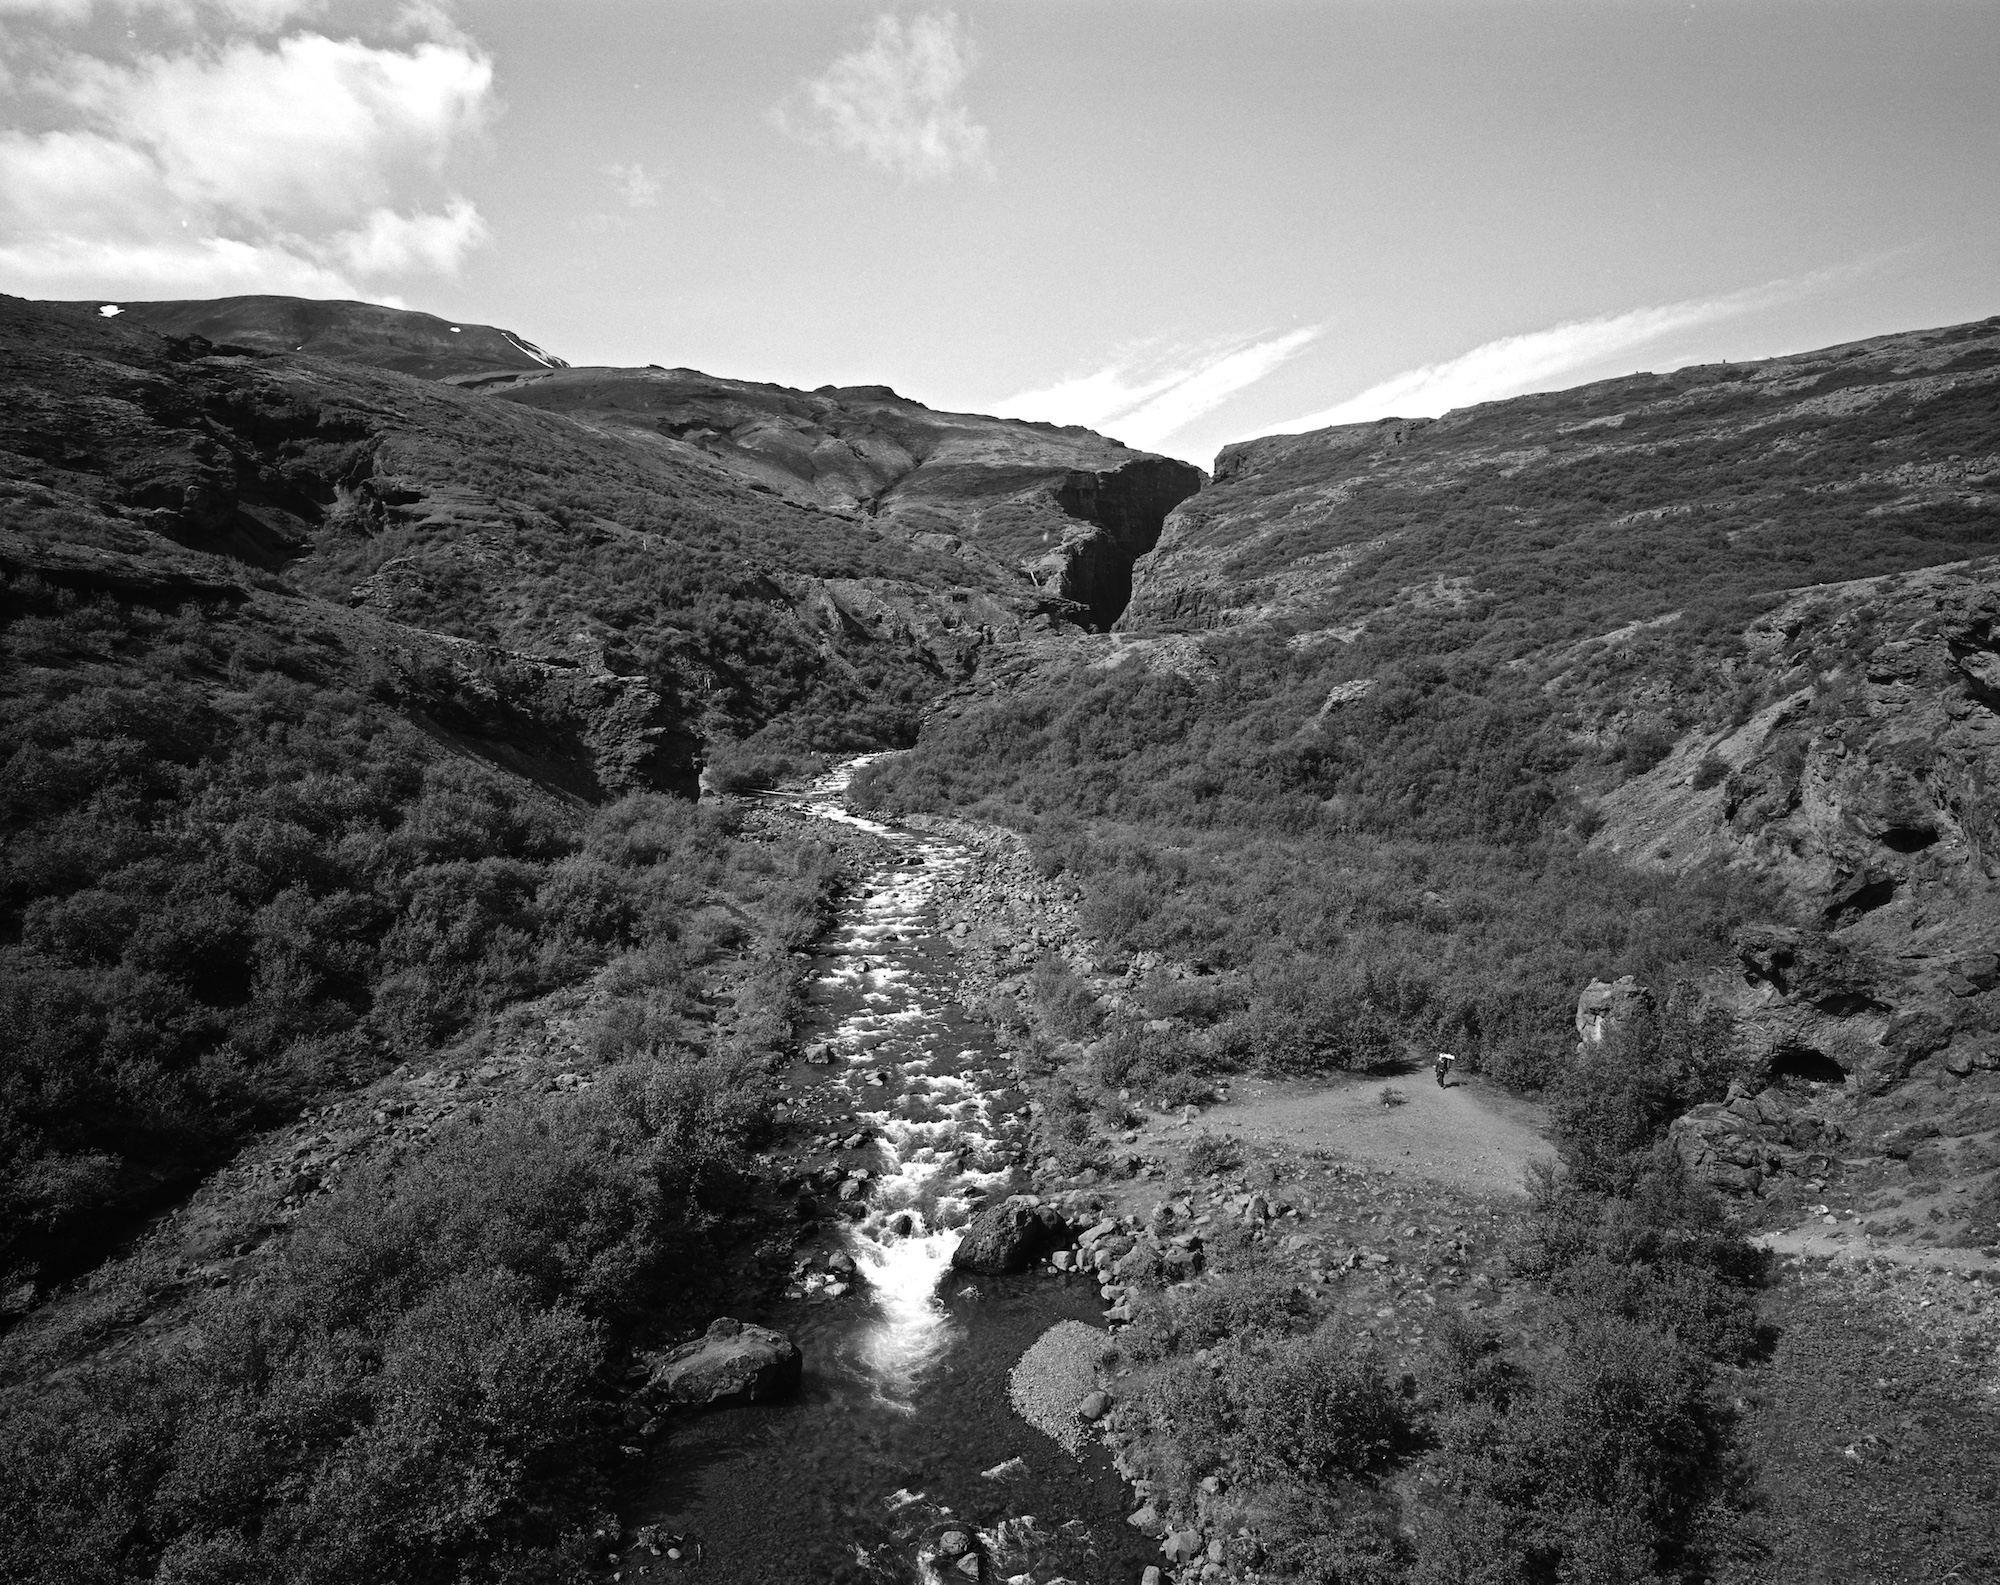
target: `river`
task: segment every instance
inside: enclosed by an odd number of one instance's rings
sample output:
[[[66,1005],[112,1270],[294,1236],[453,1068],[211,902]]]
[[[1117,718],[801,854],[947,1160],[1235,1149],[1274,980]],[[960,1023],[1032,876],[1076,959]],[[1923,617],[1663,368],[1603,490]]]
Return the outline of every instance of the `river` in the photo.
[[[823,1292],[744,1318],[783,1328],[801,1344],[807,1368],[796,1403],[715,1410],[678,1419],[627,1509],[628,1528],[649,1524],[686,1542],[638,1562],[648,1580],[688,1577],[729,1585],[917,1581],[917,1542],[947,1521],[978,1529],[998,1579],[1134,1585],[1157,1549],[1122,1522],[1131,1502],[1099,1444],[1077,1459],[1011,1412],[1007,1374],[1028,1345],[1057,1320],[1101,1321],[1095,1287],[1073,1277],[970,1278],[949,1269],[960,1226],[982,1197],[989,1202],[1016,1189],[1011,1157],[1025,1124],[1009,1066],[988,1028],[959,1009],[955,960],[936,932],[937,884],[976,860],[962,845],[852,814],[843,796],[858,759],[815,784],[797,801],[811,817],[863,829],[888,843],[891,856],[850,899],[821,953],[807,1043],[831,1042],[833,1062],[796,1069],[794,1086],[830,1086],[850,1128],[869,1136],[866,1215],[835,1224],[860,1277],[853,1294],[828,1300]]]

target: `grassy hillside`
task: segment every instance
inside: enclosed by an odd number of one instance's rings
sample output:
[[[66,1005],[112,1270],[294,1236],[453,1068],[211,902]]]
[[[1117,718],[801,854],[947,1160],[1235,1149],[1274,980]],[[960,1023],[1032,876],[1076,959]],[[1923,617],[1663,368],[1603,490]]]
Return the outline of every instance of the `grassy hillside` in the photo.
[[[1306,1018],[1305,1049],[1261,1048],[1258,1060],[1304,1064],[1387,1049],[1447,1047],[1518,1084],[1556,1083],[1567,1066],[1573,998],[1587,979],[1636,972],[1661,995],[1728,962],[1736,929],[1753,918],[1848,928],[1867,908],[1840,910],[1859,885],[1937,886],[1953,921],[1981,919],[1985,739],[1925,759],[1911,742],[1987,718],[1984,673],[2000,515],[2000,321],[1760,364],[1648,376],[1477,408],[1426,424],[1395,422],[1250,442],[1224,453],[1213,485],[1175,511],[1108,652],[1074,651],[994,692],[969,691],[907,755],[865,776],[863,793],[890,809],[974,808],[1032,829],[1045,865],[1072,869],[1090,890],[1094,925],[1112,944],[1241,970],[1235,996],[1253,1022]],[[1913,781],[1897,795],[1962,814],[1916,821],[1930,837],[1902,838],[1880,774],[1855,772],[1807,833],[1787,827],[1812,726],[1795,711],[1821,695],[1880,725],[1846,741]],[[1706,810],[1732,841],[1664,841],[1641,856],[1611,840],[1623,788],[1657,771],[1662,797]],[[1908,985],[1877,1005],[1915,1007],[1931,992]],[[1936,582],[1898,582],[1947,561]],[[1233,1061],[1225,1040],[1197,1060]],[[1923,850],[1920,876],[1895,844]]]
[[[796,1013],[797,951],[819,932],[839,877],[829,852],[694,804],[695,767],[764,726],[793,748],[893,742],[948,667],[908,632],[842,620],[824,590],[911,586],[949,603],[924,552],[697,471],[654,464],[569,422],[368,367],[235,355],[82,312],[0,301],[0,953],[0,1420],[0,1573],[10,1579],[575,1578],[629,1432],[608,1411],[638,1325],[675,1325],[705,1301],[717,1267],[712,1232],[766,1123],[766,1068]]]
[[[1702,366],[1463,409],[1436,420],[1394,420],[1245,442],[1221,453],[1213,487],[1182,507],[1139,572],[1140,593],[1122,624],[1129,631],[1267,621],[1322,643],[1347,643],[1363,630],[1381,647],[1469,653],[1491,665],[1679,611],[1688,629],[1742,624],[1740,601],[1771,592],[1951,561],[1991,546],[1995,389],[2000,387],[2000,319],[1749,364]]]

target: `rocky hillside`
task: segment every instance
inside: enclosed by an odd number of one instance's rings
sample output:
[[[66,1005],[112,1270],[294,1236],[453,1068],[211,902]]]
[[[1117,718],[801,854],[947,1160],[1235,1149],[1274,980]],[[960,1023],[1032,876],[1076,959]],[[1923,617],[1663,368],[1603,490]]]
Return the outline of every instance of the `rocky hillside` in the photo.
[[[1476,406],[1433,419],[1396,419],[1242,442],[1219,454],[1212,487],[1177,510],[1141,569],[1124,630],[1275,622],[1306,643],[1341,643],[1389,625],[1482,626],[1497,648],[1524,652],[1601,633],[1614,644],[1622,624],[1700,613],[1720,600],[1953,560],[1986,549],[1995,476],[2000,468],[1992,420],[2000,376],[2000,318],[1957,327],[1901,334],[1758,363],[1702,366]]]
[[[798,505],[869,525],[959,561],[955,582],[998,591],[1015,614],[1047,614],[1102,629],[1118,618],[1130,594],[1130,563],[1153,547],[1166,514],[1204,482],[1200,470],[1175,460],[1139,453],[1089,430],[934,411],[883,387],[824,387],[809,393],[678,369],[574,368],[510,331],[360,303],[245,296],[205,301],[62,305],[175,336],[268,354],[296,354],[418,376],[572,418],[592,433],[634,445],[642,471],[717,474]],[[860,592],[866,621],[889,616],[927,627],[904,600],[878,601]]]
[[[1200,481],[1196,471],[1086,435],[976,419],[902,425],[901,463],[880,462],[878,483],[924,505],[860,512],[857,496],[793,489],[791,500],[695,447],[599,420],[585,402],[574,415],[392,371],[413,356],[428,373],[543,365],[501,333],[472,328],[455,364],[432,357],[443,321],[348,305],[247,298],[208,305],[131,305],[107,318],[93,305],[5,305],[9,384],[0,418],[11,474],[63,520],[45,544],[118,527],[281,575],[296,591],[426,631],[593,672],[644,676],[688,739],[741,737],[782,718],[805,740],[864,745],[908,735],[924,697],[968,673],[983,648],[1028,626],[1107,620],[1081,597],[1120,602],[1129,567],[1171,504]],[[265,345],[311,320],[326,357],[209,346],[209,332]],[[1047,547],[1001,532],[1009,513],[1050,516]],[[620,377],[594,370],[580,388],[617,387]],[[140,327],[153,319],[177,334],[162,337]]]
[[[1137,452],[1085,429],[934,411],[885,387],[826,387],[810,392],[718,378],[691,370],[587,368],[481,378],[479,390],[579,421],[666,455],[718,464],[725,472],[790,500],[865,521],[981,566],[1023,571],[1046,596],[1078,605],[1091,626],[1108,627],[1126,607],[1132,560],[1153,548],[1167,512],[1198,489],[1203,476],[1190,465]]]
[[[1742,1099],[1700,1108],[1680,1133],[1687,1155],[1718,1187],[1753,1193],[1791,1169],[1794,1189],[1829,1176],[1829,1151],[1875,1162],[1877,1226],[1926,1216],[1925,1236],[1981,1242],[2000,1235],[2000,1115],[1990,1091],[2000,1055],[2000,866],[1991,796],[2000,760],[2000,318],[1772,360],[1647,375],[1455,412],[1253,441],[1223,452],[1212,488],[1173,514],[1120,627],[1132,634],[1269,624],[1297,648],[1337,656],[1322,712],[1330,728],[1370,695],[1387,658],[1415,642],[1531,680],[1572,744],[1597,746],[1567,773],[1591,850],[1689,878],[1719,864],[1771,886],[1779,911],[1739,932],[1735,960],[1703,983],[1733,1015]]]

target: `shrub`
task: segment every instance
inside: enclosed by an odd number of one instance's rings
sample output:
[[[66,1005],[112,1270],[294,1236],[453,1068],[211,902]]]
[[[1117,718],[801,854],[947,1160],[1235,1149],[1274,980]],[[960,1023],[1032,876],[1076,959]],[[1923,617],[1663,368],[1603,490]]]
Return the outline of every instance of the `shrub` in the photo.
[[[1405,1404],[1373,1360],[1358,1354],[1328,1326],[1308,1336],[1255,1343],[1232,1352],[1225,1374],[1226,1387],[1238,1424],[1230,1443],[1239,1465],[1261,1478],[1324,1481],[1360,1474],[1388,1462],[1410,1429]]]
[[[1564,1072],[1550,1100],[1563,1155],[1576,1179],[1587,1188],[1622,1192],[1645,1170],[1645,1160],[1673,1118],[1697,1103],[1720,1098],[1732,1073],[1732,1022],[1726,1010],[1705,1002],[1689,983],[1675,985],[1662,1009],[1644,1014],[1597,1046],[1587,1047],[1579,1060]]]
[[[286,1256],[255,1285],[210,1296],[197,1316],[198,1345],[170,1345],[152,1362],[119,1361],[9,1402],[0,1448],[0,1494],[12,1521],[0,1537],[0,1574],[27,1582],[125,1576],[171,1580],[482,1578],[488,1566],[570,1579],[568,1540],[609,1497],[612,1449],[599,1410],[610,1349],[639,1319],[683,1316],[707,1260],[705,1186],[733,1168],[742,1127],[743,1076],[706,1062],[618,1072],[581,1098],[500,1107],[448,1128],[416,1162],[359,1167],[301,1217]]]
[[[1677,737],[1671,725],[1658,717],[1644,716],[1635,723],[1619,742],[1618,757],[1629,775],[1639,775],[1654,768],[1672,753]]]
[[[1227,1283],[1208,1282],[1188,1290],[1174,1290],[1146,1302],[1125,1335],[1125,1346],[1136,1358],[1157,1359],[1210,1347],[1232,1336],[1255,1334],[1285,1335],[1311,1326],[1313,1318],[1312,1304],[1294,1282],[1255,1267],[1232,1273]]]
[[[1128,1087],[1140,1094],[1160,1099],[1167,1105],[1191,1104],[1205,1098],[1208,1088],[1204,1078],[1211,1064],[1201,1046],[1179,1029],[1156,1033],[1131,1022],[1117,1021],[1106,1030],[1092,1059],[1097,1078],[1109,1087]]]
[[[1031,979],[1031,988],[1042,1019],[1052,1033],[1063,1039],[1080,1040],[1090,1038],[1102,1027],[1104,1015],[1088,985],[1065,962],[1045,956],[1036,966]]]
[[[1706,790],[1722,783],[1732,774],[1732,768],[1728,761],[1711,750],[1698,763],[1692,776],[1692,785],[1697,790]]]
[[[1235,1140],[1204,1129],[1189,1143],[1186,1154],[1187,1170],[1191,1176],[1206,1177],[1233,1170],[1241,1164],[1243,1159],[1240,1147]]]

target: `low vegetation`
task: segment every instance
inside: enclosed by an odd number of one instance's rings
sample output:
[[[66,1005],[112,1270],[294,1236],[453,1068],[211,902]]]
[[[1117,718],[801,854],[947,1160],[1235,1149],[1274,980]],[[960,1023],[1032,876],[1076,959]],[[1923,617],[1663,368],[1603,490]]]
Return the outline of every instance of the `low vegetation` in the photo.
[[[588,813],[438,744],[368,693],[310,672],[312,657],[251,621],[196,605],[161,611],[70,595],[25,578],[7,588],[6,643],[42,686],[0,696],[0,786],[7,841],[0,879],[4,1013],[11,1034],[0,1062],[0,1237],[13,1282],[86,1264],[128,1216],[212,1166],[249,1133],[436,1047],[476,1019],[637,952],[650,963],[659,1033],[678,1034],[702,962],[746,939],[722,901],[750,902],[782,952],[816,931],[830,874],[822,855],[732,842],[728,817],[664,795],[638,794]]]
[[[1142,1040],[1110,1046],[1103,1076],[1162,1095],[1180,1074],[1234,1066],[1291,1074],[1360,1069],[1442,1047],[1516,1086],[1554,1084],[1568,1048],[1575,993],[1588,979],[1630,973],[1660,985],[1723,955],[1735,926],[1776,906],[1738,873],[1661,876],[1583,850],[1578,825],[1588,811],[1569,789],[1589,756],[1544,719],[1481,696],[1468,678],[1422,661],[1323,728],[1314,715],[1324,691],[1313,664],[1282,644],[1248,637],[1214,641],[1217,670],[1199,681],[1128,666],[1004,698],[930,729],[913,753],[882,760],[856,777],[855,796],[887,811],[958,809],[1025,829],[1044,872],[1072,876],[1085,890],[1079,919],[1092,936],[1124,954],[1157,952],[1213,972],[1182,984],[1186,1010],[1162,1010],[1197,1034],[1176,1052]]]
[[[1159,1511],[1221,1539],[1225,1562],[1268,1579],[1327,1585],[1547,1585],[1566,1580],[1645,1582],[1709,1578],[1756,1557],[1760,1531],[1722,1375],[1761,1357],[1769,1343],[1756,1318],[1766,1264],[1662,1143],[1663,1128],[1602,1130],[1592,1115],[1570,1113],[1561,1140],[1565,1166],[1544,1165],[1523,1211],[1477,1207],[1396,1174],[1267,1155],[1240,1178],[1236,1203],[1285,1204],[1285,1220],[1271,1226],[1233,1216],[1203,1229],[1207,1272],[1192,1285],[1119,1262],[1140,1287],[1119,1349],[1125,1369],[1119,1440]],[[1216,1171],[1217,1145],[1198,1134],[1187,1150],[1188,1193],[1221,1210],[1227,1188],[1196,1188]],[[1635,1066],[1662,1038],[1643,1030],[1616,1059]]]
[[[736,1168],[756,1118],[741,1074],[720,1058],[661,1057],[606,1073],[587,1095],[551,1106],[535,1100],[473,1115],[412,1162],[389,1162],[355,1173],[299,1220],[285,1251],[253,1284],[209,1296],[178,1343],[151,1357],[113,1359],[12,1396],[0,1435],[0,1575],[26,1583],[141,1579],[182,1582],[438,1579],[553,1583],[584,1578],[618,1458],[617,1371],[635,1324],[681,1316],[709,1261],[703,1195]]]

